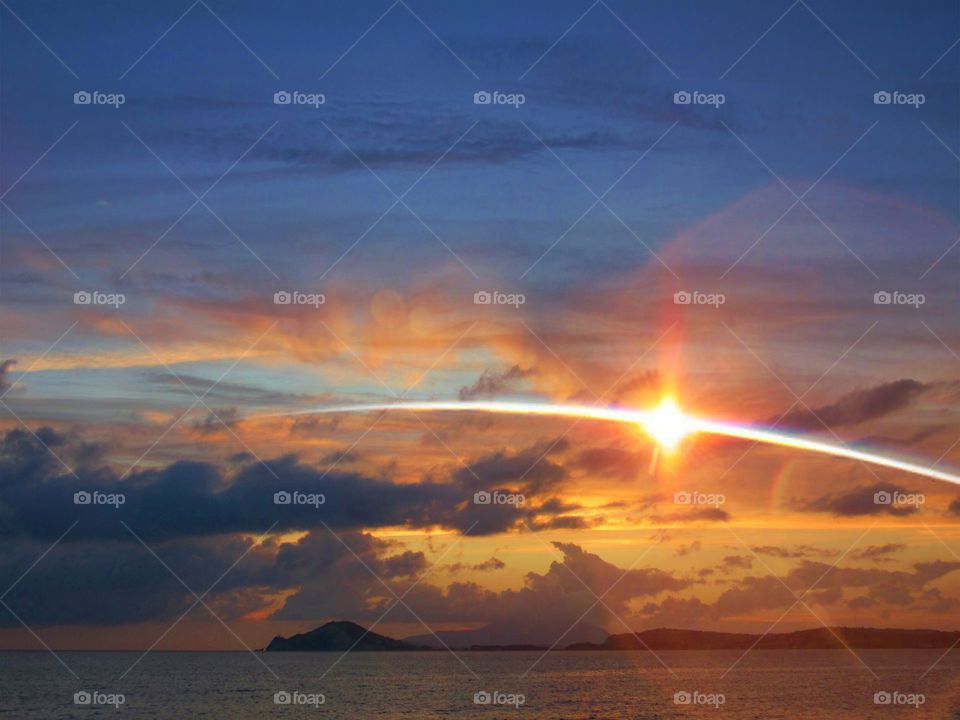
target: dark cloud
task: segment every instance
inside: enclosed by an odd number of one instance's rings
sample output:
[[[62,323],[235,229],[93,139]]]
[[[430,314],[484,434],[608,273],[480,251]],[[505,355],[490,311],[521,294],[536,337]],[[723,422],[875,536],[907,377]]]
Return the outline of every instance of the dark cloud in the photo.
[[[395,483],[386,475],[375,477],[336,468],[329,470],[329,456],[316,467],[290,455],[263,461],[243,455],[222,466],[207,462],[181,461],[159,468],[137,470],[122,479],[110,465],[102,464],[103,447],[85,443],[43,427],[33,435],[24,430],[9,431],[0,442],[0,536],[56,537],[77,518],[84,520],[70,536],[72,540],[96,537],[129,539],[119,522],[123,519],[148,540],[236,533],[260,533],[275,522],[277,530],[306,530],[328,526],[337,530],[397,526],[422,528],[438,526],[473,534],[503,533],[526,524],[544,528],[579,528],[595,523],[572,513],[579,507],[543,493],[558,486],[567,476],[566,470],[549,457],[565,449],[565,443],[541,443],[515,453],[499,451],[483,457],[453,473],[446,482],[426,478],[418,483]],[[74,504],[75,492],[124,494],[121,507]],[[315,504],[275,504],[275,495],[282,492],[317,496]],[[476,503],[477,491],[519,496],[519,502]],[[210,417],[212,429],[219,423]]]
[[[949,430],[951,426],[946,424],[936,424],[919,430],[910,434],[905,437],[895,437],[875,435],[863,437],[858,442],[868,445],[883,445],[904,447],[908,447],[919,444],[935,436],[944,431]]]
[[[290,432],[292,436],[309,437],[323,437],[333,433],[339,429],[343,419],[342,415],[335,414],[330,416],[312,415],[297,417],[291,427]]]
[[[800,429],[822,429],[824,424],[830,428],[857,424],[882,417],[906,407],[931,386],[912,379],[903,379],[886,383],[869,388],[852,391],[842,396],[834,403],[811,409],[800,407],[790,412],[780,420],[779,424]],[[778,419],[774,418],[768,421],[771,425]]]
[[[829,557],[835,554],[828,550],[807,545],[798,545],[789,547],[771,546],[753,546],[751,549],[756,553],[762,555],[767,555],[780,558]]]
[[[420,526],[438,524],[461,529],[457,506],[464,501],[466,492],[452,484],[431,483],[402,485],[353,473],[323,473],[316,468],[298,463],[292,456],[242,465],[230,474],[209,463],[180,461],[163,468],[134,472],[123,482],[108,468],[77,468],[75,477],[43,460],[28,473],[3,475],[6,512],[0,521],[0,533],[8,536],[26,534],[55,537],[77,518],[82,518],[74,537],[123,537],[122,519],[148,539],[262,531],[276,522],[277,529],[292,530],[322,527],[323,522],[335,528],[393,525]],[[124,493],[126,502],[119,508],[74,504],[74,492]],[[325,496],[325,503],[318,506],[273,503],[276,492],[295,492]],[[0,469],[14,464],[2,457]]]
[[[481,563],[472,566],[473,570],[482,572],[487,571],[499,570],[505,568],[506,564],[496,557],[492,557]]]
[[[517,364],[502,372],[496,372],[488,370],[484,370],[479,378],[473,385],[460,388],[459,393],[460,400],[468,401],[480,398],[489,398],[512,390],[518,381],[532,374],[532,370],[523,369]]]
[[[535,520],[530,523],[532,529],[537,531],[553,529],[562,529],[573,530],[586,529],[599,524],[603,523],[603,518],[589,518],[581,516],[569,515],[564,516],[558,516],[540,520]]]
[[[948,511],[950,514],[960,516],[960,497],[951,502],[948,508]]]
[[[208,411],[202,419],[192,422],[190,426],[192,429],[201,435],[211,435],[231,429],[236,425],[239,419],[239,413],[237,408],[215,408]]]
[[[4,394],[10,389],[11,385],[9,374],[12,369],[17,363],[17,359],[8,359],[0,362],[0,395]]]
[[[499,451],[486,455],[458,470],[454,476],[459,485],[469,488],[492,488],[513,487],[515,492],[534,495],[556,488],[570,477],[566,467],[551,459],[569,449],[569,442],[562,438],[559,442],[543,442],[513,454],[503,451]]]
[[[291,124],[285,131],[261,142],[250,156],[285,166],[288,173],[328,174],[355,171],[363,168],[357,157],[373,169],[402,168],[422,168],[429,165],[471,125],[471,119],[459,113],[417,112],[408,105],[401,107],[388,102],[371,102],[360,108],[344,112],[329,121],[334,127],[350,128],[350,132],[341,135],[353,152],[346,150],[317,119],[310,118]],[[444,158],[444,165],[499,165],[520,160],[544,152],[543,144],[519,123],[490,119],[474,127]],[[610,128],[571,127],[542,129],[538,132],[546,145],[555,150],[646,149],[659,135],[656,127],[635,135]],[[249,147],[251,140],[244,128],[239,128],[230,135],[238,153]],[[198,131],[190,131],[187,136],[189,142],[209,152],[211,137],[196,137]]]
[[[904,550],[907,546],[901,543],[888,543],[881,545],[873,545],[851,552],[849,556],[855,559],[867,560],[875,562],[893,562],[890,556]]]
[[[455,563],[445,566],[449,572],[454,574],[462,571],[485,572],[501,570],[507,566],[502,560],[495,557],[492,557],[480,563],[473,564]]]
[[[856,516],[888,514],[898,516],[905,516],[917,512],[917,506],[878,502],[878,498],[888,495],[903,494],[909,493],[904,488],[896,485],[880,483],[874,485],[861,487],[850,491],[826,495],[811,501],[797,504],[797,510],[809,512],[825,512],[840,516]]]
[[[730,521],[731,515],[726,511],[717,507],[696,507],[675,512],[664,515],[652,515],[650,519],[655,522],[678,523],[705,521]]]
[[[726,572],[736,569],[752,569],[753,563],[753,559],[748,556],[725,556],[722,561],[721,569]]]
[[[322,529],[295,542],[279,544],[270,537],[259,544],[251,537],[230,536],[181,539],[152,544],[151,548],[187,586],[199,594],[222,578],[206,601],[226,621],[237,620],[248,612],[269,607],[274,592],[292,590],[299,602],[310,605],[315,618],[352,614],[351,608],[386,608],[389,597],[379,580],[401,589],[429,567],[422,553],[406,551],[392,543],[364,533],[344,532],[337,537]],[[24,621],[33,626],[76,624],[106,626],[175,619],[193,605],[195,598],[149,551],[137,542],[99,539],[60,543],[4,598]],[[0,559],[0,578],[6,587],[12,584],[50,544],[32,541],[19,543]],[[0,615],[0,625],[13,626],[19,622],[7,612]],[[202,607],[193,619],[201,622],[214,620]]]
[[[686,556],[700,551],[702,547],[702,543],[698,540],[693,542],[688,545],[680,545],[675,549],[674,554],[678,556]]]
[[[360,455],[353,451],[334,451],[324,455],[320,459],[320,464],[347,464],[356,462],[360,459]]]

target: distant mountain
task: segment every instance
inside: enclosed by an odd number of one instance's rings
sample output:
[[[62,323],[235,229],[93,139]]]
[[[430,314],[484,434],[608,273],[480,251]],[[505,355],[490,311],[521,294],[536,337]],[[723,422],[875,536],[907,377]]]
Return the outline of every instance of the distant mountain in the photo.
[[[570,651],[582,650],[660,651],[667,650],[786,650],[865,649],[948,649],[960,642],[960,632],[929,630],[858,628],[821,628],[792,632],[761,635],[661,628],[634,633],[608,635],[595,625],[579,624],[556,645]],[[432,635],[424,635],[398,640],[372,632],[353,622],[335,620],[309,632],[285,638],[277,636],[266,646],[266,651],[410,651],[439,649],[445,647],[482,651],[497,650],[501,651],[542,650],[552,647],[567,628],[560,628],[551,638],[544,628],[516,630],[495,626],[466,631],[444,631],[438,633],[440,640]],[[590,638],[567,643],[572,638]]]
[[[358,624],[347,621],[333,621],[306,633],[294,635],[288,638],[278,636],[273,639],[266,648],[266,652],[279,651],[336,651],[343,652],[351,649],[355,651],[401,651],[422,650],[426,648],[384,636],[367,630]]]
[[[836,627],[764,635],[723,633],[691,630],[665,629],[649,630],[634,634],[611,634],[603,643],[576,643],[566,646],[567,650],[744,650],[753,647],[760,650],[821,649],[842,649],[846,647],[855,649],[947,649],[960,641],[960,632],[947,632],[932,630],[918,630]]]
[[[587,623],[580,622],[572,628],[564,623],[531,623],[523,627],[518,627],[512,624],[493,624],[473,630],[439,631],[434,634],[425,634],[405,638],[406,642],[438,649],[446,646],[453,649],[485,649],[490,646],[513,647],[529,646],[547,648],[551,647],[562,637],[557,647],[561,648],[571,643],[601,643],[608,637],[608,633],[600,627]]]

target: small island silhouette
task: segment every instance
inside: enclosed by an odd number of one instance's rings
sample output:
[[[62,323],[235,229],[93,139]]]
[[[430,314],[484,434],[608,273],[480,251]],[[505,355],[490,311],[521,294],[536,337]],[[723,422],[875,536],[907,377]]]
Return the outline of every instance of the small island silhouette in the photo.
[[[561,648],[570,651],[744,650],[749,649],[766,650],[907,649],[946,649],[960,643],[960,632],[923,629],[893,629],[879,628],[825,627],[784,633],[751,634],[660,628],[631,633],[609,635],[603,643],[577,642]],[[381,635],[350,621],[332,621],[308,632],[287,637],[276,636],[265,648],[266,652],[287,651],[315,652],[332,651],[419,651],[444,649],[438,645],[418,644]],[[546,650],[547,646],[527,644],[499,644],[481,645],[476,643],[452,648],[462,650],[496,650],[505,651]]]

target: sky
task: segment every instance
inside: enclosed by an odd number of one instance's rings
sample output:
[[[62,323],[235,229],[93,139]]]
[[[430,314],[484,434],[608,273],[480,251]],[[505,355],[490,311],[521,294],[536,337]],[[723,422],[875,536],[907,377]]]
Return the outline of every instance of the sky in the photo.
[[[158,2],[145,5],[7,0],[0,9],[0,394],[0,648],[241,649],[343,618],[399,638],[474,629],[495,642],[575,640],[655,627],[760,632],[843,625],[955,629],[960,599],[960,490],[945,483],[854,462],[715,437],[692,436],[667,455],[638,428],[584,420],[436,413],[315,414],[312,407],[398,401],[505,400],[648,408],[670,395],[688,412],[891,454],[945,470],[960,468],[960,331],[956,322],[960,242],[960,10],[954,2],[740,2],[735,9],[705,2],[444,3],[415,0],[340,3]],[[275,504],[279,491],[324,497],[323,504]],[[496,492],[513,503],[477,504],[477,492]],[[76,504],[75,493],[100,493],[101,503]],[[485,91],[504,102],[474,102]]]

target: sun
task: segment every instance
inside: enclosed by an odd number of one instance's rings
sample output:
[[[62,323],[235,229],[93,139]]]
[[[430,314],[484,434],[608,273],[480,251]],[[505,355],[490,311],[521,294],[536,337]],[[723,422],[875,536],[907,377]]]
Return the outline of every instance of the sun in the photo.
[[[653,438],[664,451],[670,453],[676,450],[683,439],[694,431],[693,424],[690,417],[683,413],[676,401],[668,396],[663,398],[657,407],[647,413],[641,424],[645,432]]]

